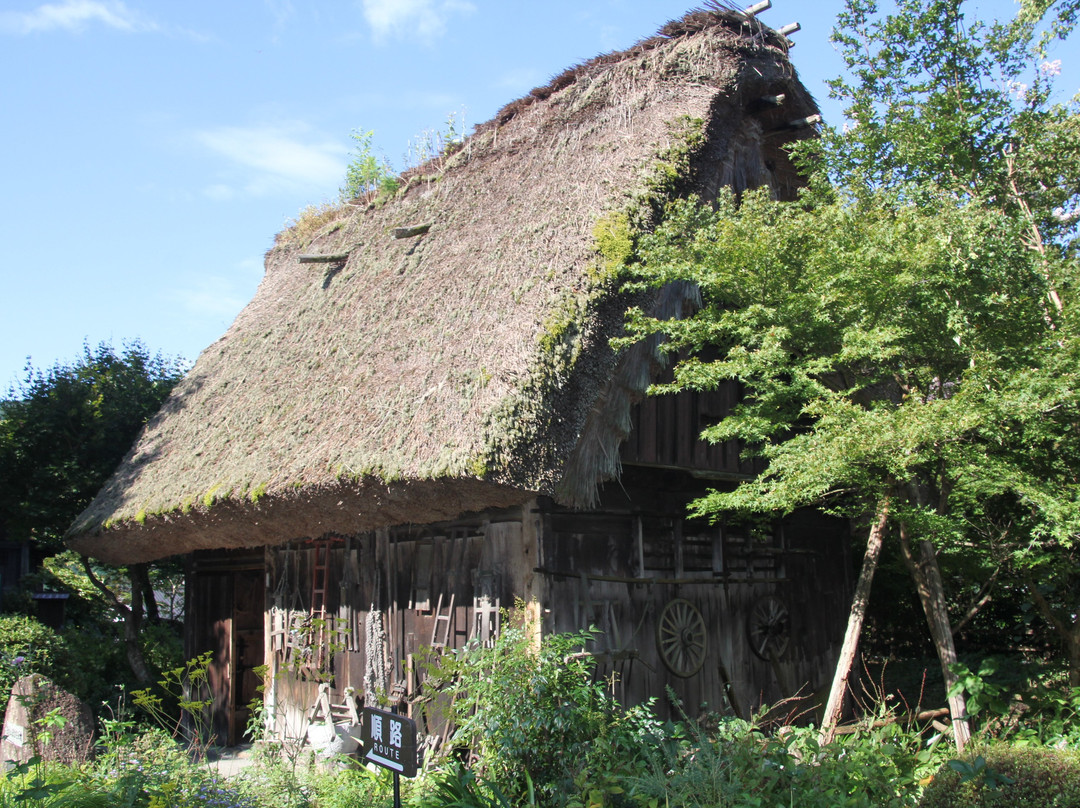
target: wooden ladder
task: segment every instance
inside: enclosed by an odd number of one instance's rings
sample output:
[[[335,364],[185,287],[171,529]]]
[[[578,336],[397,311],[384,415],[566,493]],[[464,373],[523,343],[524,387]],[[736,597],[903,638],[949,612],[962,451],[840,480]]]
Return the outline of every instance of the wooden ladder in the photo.
[[[330,541],[323,541],[314,543],[314,556],[312,570],[313,576],[311,606],[311,618],[320,620],[317,633],[313,638],[316,644],[315,664],[318,670],[323,667],[327,635],[326,616],[326,598],[330,549]]]
[[[442,613],[443,595],[440,591],[436,608],[430,643],[431,648],[441,651],[447,646],[453,622],[456,593],[451,593],[447,610]]]

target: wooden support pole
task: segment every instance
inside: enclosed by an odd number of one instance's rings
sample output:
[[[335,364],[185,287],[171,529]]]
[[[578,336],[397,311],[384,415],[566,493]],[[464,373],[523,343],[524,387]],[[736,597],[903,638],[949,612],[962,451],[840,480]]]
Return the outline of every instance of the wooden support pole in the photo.
[[[761,1],[745,9],[743,13],[750,18],[755,17],[757,14],[770,9],[772,5],[771,0],[761,0]]]

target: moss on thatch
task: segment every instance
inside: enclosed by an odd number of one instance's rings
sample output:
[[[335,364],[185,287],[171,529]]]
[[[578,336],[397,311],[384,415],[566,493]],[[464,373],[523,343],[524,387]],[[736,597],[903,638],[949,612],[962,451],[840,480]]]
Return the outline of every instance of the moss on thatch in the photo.
[[[768,183],[783,197],[800,184],[782,146],[799,135],[785,123],[815,111],[786,58],[783,39],[754,21],[715,6],[691,14],[626,52],[610,54],[573,68],[480,126],[458,152],[412,173],[392,200],[316,211],[276,240],[257,294],[221,339],[205,350],[115,475],[70,531],[71,546],[106,560],[131,562],[200,548],[262,545],[335,531],[347,533],[383,525],[448,519],[464,511],[510,506],[542,491],[575,505],[589,504],[599,480],[618,473],[618,444],[629,432],[629,406],[646,388],[658,364],[654,344],[615,354],[610,344],[630,303],[677,314],[696,301],[693,288],[672,288],[648,300],[626,298],[615,281],[639,231],[652,227],[667,198],[693,192],[709,198],[724,184],[744,188]],[[787,106],[759,111],[755,99],[784,93]],[[344,262],[310,263],[310,255],[345,255]],[[430,223],[405,239],[393,234]]]

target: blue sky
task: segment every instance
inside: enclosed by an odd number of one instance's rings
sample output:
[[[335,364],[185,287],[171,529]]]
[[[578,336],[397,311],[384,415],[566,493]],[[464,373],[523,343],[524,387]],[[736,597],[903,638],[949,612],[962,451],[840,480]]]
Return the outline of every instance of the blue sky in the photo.
[[[0,244],[0,393],[21,378],[28,359],[37,369],[78,357],[84,343],[143,341],[150,349],[190,360],[221,335],[255,291],[273,235],[306,206],[336,199],[349,157],[352,129],[375,130],[374,144],[397,169],[425,130],[441,130],[451,112],[469,129],[564,69],[606,51],[626,48],[699,4],[698,0],[326,0],[188,0],[182,3],[103,0],[6,0],[0,6],[0,67],[7,78],[0,87]],[[803,81],[823,104],[827,121],[839,120],[822,82],[840,72],[842,63],[827,39],[842,0],[776,0],[761,19],[772,27],[801,22],[791,57]],[[1015,6],[1008,0],[986,0],[988,13],[1009,14]]]

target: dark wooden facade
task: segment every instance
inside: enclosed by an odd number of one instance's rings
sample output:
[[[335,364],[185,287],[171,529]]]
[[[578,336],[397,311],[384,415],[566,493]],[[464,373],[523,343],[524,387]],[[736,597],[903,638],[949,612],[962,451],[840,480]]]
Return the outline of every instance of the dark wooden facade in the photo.
[[[807,510],[767,526],[711,525],[686,518],[686,503],[717,485],[729,485],[753,473],[734,445],[707,446],[696,439],[701,427],[727,413],[732,396],[719,394],[647,400],[635,409],[633,434],[623,447],[623,478],[604,486],[598,508],[573,512],[539,496],[520,508],[487,511],[432,525],[406,525],[349,536],[328,535],[265,549],[258,556],[212,552],[194,558],[189,595],[189,652],[215,650],[214,686],[218,734],[223,741],[239,741],[254,686],[253,665],[265,661],[270,673],[266,704],[282,736],[301,737],[320,682],[330,680],[339,699],[348,687],[367,699],[399,682],[413,695],[422,687],[414,660],[434,644],[457,648],[475,636],[483,640],[499,630],[500,610],[524,600],[543,634],[596,627],[601,633],[589,649],[625,704],[656,697],[661,710],[673,709],[664,695],[669,687],[690,713],[706,708],[746,715],[760,705],[827,686],[842,635],[850,591],[846,524]],[[261,599],[261,648],[257,655],[253,599]]]

